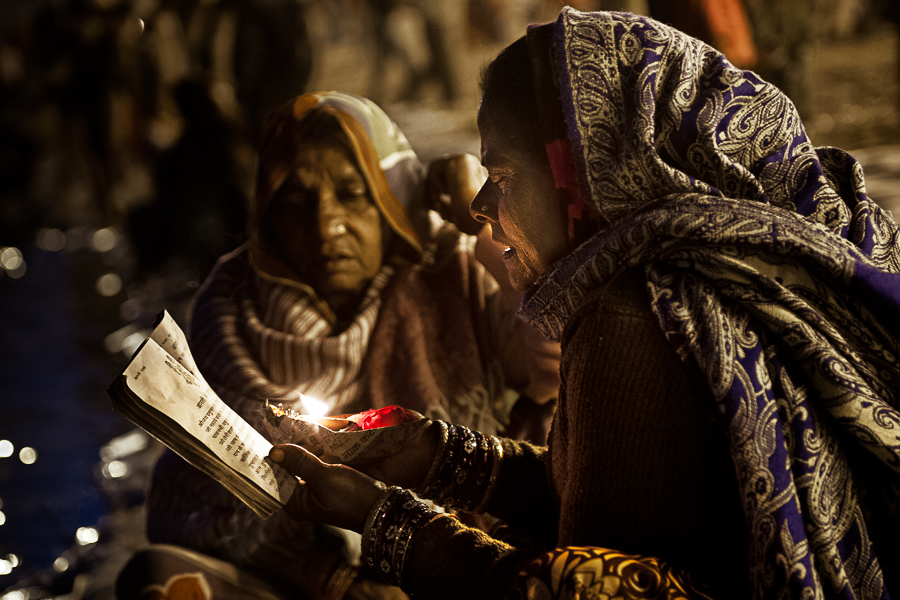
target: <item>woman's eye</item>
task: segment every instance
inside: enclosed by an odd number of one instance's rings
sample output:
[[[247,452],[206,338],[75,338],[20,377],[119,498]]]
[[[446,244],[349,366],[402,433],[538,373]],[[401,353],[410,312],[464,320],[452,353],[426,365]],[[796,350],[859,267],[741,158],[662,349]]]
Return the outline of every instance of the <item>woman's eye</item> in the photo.
[[[338,196],[341,202],[349,206],[354,207],[367,205],[370,201],[365,189],[352,189],[350,190],[346,190],[339,192]]]

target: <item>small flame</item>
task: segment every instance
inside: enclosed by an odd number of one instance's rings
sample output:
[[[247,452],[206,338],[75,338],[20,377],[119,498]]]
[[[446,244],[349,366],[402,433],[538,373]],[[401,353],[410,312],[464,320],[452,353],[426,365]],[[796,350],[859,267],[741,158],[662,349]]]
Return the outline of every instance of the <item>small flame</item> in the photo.
[[[317,417],[325,416],[328,411],[328,407],[327,404],[315,398],[302,394],[300,399],[307,415]]]

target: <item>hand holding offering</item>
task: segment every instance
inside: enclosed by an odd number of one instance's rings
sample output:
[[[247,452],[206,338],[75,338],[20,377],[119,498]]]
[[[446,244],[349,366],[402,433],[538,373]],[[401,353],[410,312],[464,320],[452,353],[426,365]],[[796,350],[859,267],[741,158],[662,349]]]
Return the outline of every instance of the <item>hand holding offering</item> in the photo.
[[[339,462],[364,472],[371,476],[394,485],[412,487],[423,481],[438,448],[438,433],[431,420],[414,411],[398,406],[389,406],[354,414],[322,417],[301,414],[267,402],[266,427],[273,444],[296,444],[326,462]]]

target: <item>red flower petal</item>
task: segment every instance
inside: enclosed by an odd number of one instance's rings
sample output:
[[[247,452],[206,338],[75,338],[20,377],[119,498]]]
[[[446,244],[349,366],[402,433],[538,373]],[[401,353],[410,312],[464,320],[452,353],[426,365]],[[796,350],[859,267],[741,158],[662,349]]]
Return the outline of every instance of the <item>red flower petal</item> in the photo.
[[[373,409],[358,414],[355,420],[359,428],[364,430],[399,425],[403,423],[417,420],[421,418],[419,414],[397,405],[393,405],[377,409]]]

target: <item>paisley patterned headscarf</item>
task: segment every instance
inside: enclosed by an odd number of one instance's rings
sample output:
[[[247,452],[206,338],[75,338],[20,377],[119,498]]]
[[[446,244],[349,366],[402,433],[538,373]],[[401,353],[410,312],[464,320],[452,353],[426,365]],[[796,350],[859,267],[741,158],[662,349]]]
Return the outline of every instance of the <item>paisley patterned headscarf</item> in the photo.
[[[663,332],[681,357],[699,364],[724,416],[749,531],[752,581],[756,598],[889,598],[885,580],[900,575],[900,235],[890,215],[866,196],[862,167],[844,150],[813,147],[789,98],[754,74],[734,68],[720,52],[657,21],[624,13],[583,13],[565,8],[551,29],[553,66],[564,115],[566,140],[573,151],[564,161],[548,142],[548,152],[555,173],[570,163],[577,177],[556,176],[599,215],[600,230],[545,273],[526,296],[520,315],[557,340],[568,318],[593,291],[627,268],[644,266],[650,302]]]

